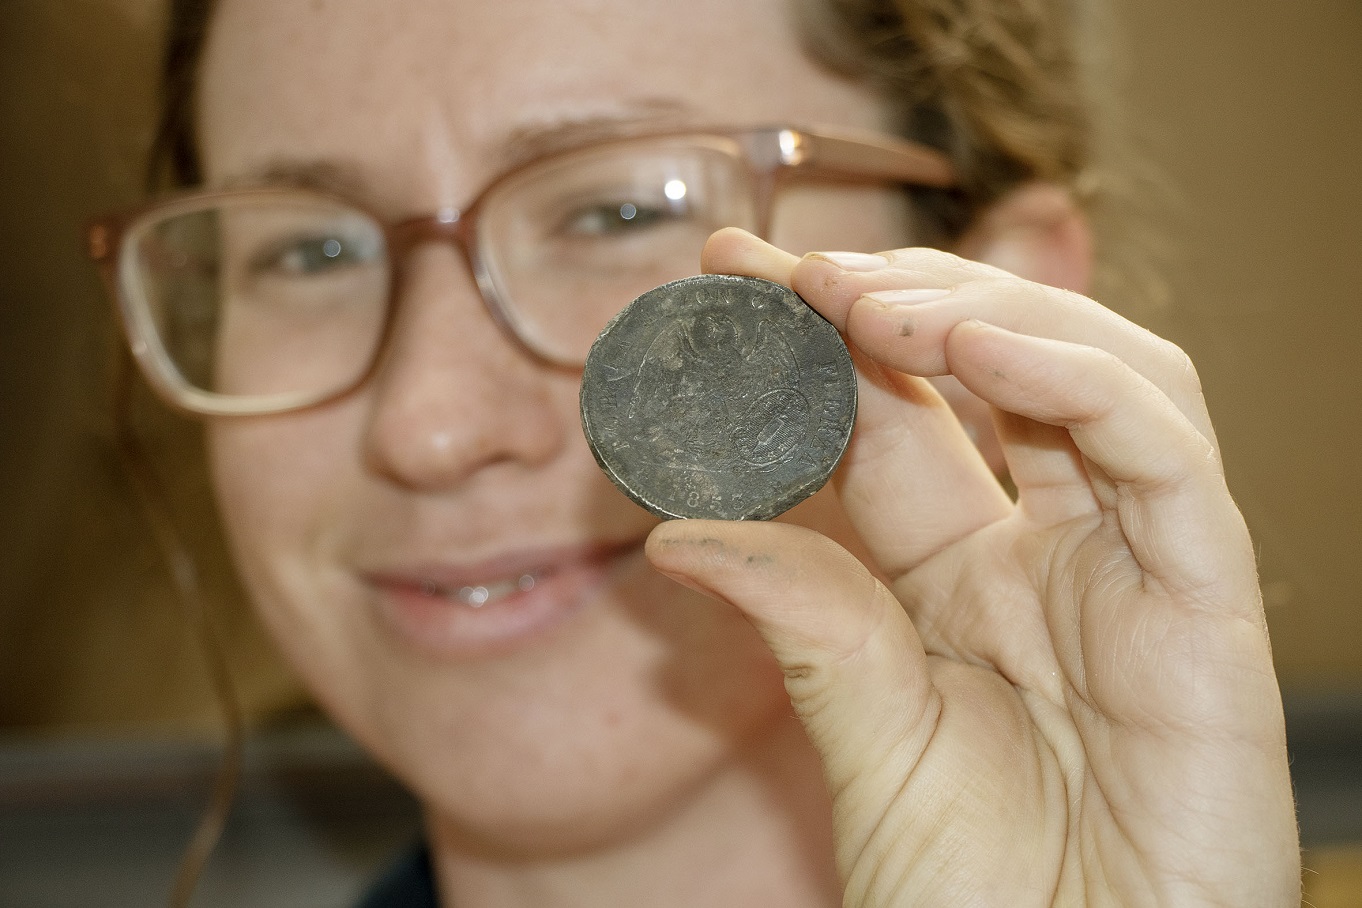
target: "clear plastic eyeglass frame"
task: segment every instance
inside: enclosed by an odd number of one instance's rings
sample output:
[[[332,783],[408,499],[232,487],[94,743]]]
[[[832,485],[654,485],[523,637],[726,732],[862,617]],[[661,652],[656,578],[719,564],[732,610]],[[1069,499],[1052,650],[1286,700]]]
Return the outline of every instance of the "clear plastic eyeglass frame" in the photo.
[[[132,354],[149,385],[169,405],[185,412],[207,416],[262,415],[312,407],[343,396],[365,382],[382,355],[397,307],[397,263],[414,247],[431,241],[456,246],[475,280],[490,316],[531,356],[552,366],[578,368],[582,358],[566,357],[537,342],[518,317],[514,300],[506,299],[488,265],[488,255],[479,232],[480,215],[499,189],[535,168],[544,168],[558,158],[590,149],[627,154],[630,145],[664,138],[689,142],[730,155],[746,172],[757,235],[768,237],[774,196],[783,185],[796,180],[823,179],[951,189],[958,184],[955,170],[945,154],[921,144],[881,134],[789,126],[771,126],[758,128],[643,132],[582,144],[522,163],[506,171],[487,184],[462,211],[450,209],[393,222],[348,199],[306,188],[254,188],[185,192],[96,220],[87,230],[88,251],[107,283]],[[246,396],[218,393],[193,386],[179,371],[164,346],[128,240],[141,230],[174,214],[248,198],[299,198],[330,201],[369,216],[382,230],[386,244],[389,285],[381,335],[367,363],[341,385],[316,391]]]

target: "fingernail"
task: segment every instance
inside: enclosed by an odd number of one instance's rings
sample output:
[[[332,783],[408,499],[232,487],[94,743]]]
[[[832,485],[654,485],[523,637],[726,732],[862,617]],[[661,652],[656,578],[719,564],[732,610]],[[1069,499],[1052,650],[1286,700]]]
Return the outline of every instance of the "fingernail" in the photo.
[[[922,289],[897,289],[867,292],[864,296],[887,306],[900,306],[924,303],[940,299],[950,295],[952,291],[948,289],[924,288]]]
[[[808,257],[827,261],[845,270],[861,272],[872,271],[887,267],[890,263],[889,259],[881,255],[852,252],[818,252],[812,253]]]

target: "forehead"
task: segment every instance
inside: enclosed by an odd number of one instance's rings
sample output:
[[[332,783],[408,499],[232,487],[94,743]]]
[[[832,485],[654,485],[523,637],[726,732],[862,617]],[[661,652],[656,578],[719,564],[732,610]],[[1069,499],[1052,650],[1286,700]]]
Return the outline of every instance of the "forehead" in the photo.
[[[360,171],[387,196],[440,196],[447,205],[536,143],[552,144],[556,133],[583,123],[656,120],[660,123],[743,124],[788,121],[877,127],[880,110],[864,89],[825,70],[803,53],[788,0],[406,0],[315,0],[281,4],[271,0],[221,0],[201,71],[199,135],[210,180],[219,181],[284,160],[331,161]]]

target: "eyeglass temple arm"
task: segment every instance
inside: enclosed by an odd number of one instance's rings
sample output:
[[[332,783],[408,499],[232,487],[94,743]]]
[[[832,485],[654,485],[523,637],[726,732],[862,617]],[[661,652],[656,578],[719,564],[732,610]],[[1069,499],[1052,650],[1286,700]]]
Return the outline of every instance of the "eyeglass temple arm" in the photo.
[[[947,156],[934,149],[916,142],[870,133],[817,131],[790,127],[777,127],[759,132],[749,140],[749,154],[757,167],[758,235],[769,240],[771,202],[777,185],[784,176],[800,171],[850,177],[865,177],[917,186],[950,189],[959,186],[956,170]]]
[[[844,175],[872,177],[914,185],[938,188],[953,188],[959,184],[955,168],[944,154],[918,143],[876,134],[838,133],[797,129],[781,129],[776,133],[784,166]]]

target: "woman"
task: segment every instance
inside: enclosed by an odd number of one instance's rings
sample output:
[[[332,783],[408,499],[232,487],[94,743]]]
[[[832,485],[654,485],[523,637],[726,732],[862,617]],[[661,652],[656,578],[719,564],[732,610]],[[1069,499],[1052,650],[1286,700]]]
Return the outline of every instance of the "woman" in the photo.
[[[147,375],[174,404],[207,415],[209,458],[236,560],[264,621],[325,708],[423,800],[434,888],[448,905],[1293,904],[1298,898],[1296,837],[1280,710],[1248,537],[1227,491],[1194,372],[1181,352],[1088,299],[1091,243],[1073,187],[1086,170],[1088,139],[1060,17],[1033,3],[902,4],[900,10],[759,0],[741,4],[412,0],[386,4],[221,0],[192,51],[192,156],[213,196],[174,201],[122,226],[122,298]],[[658,523],[612,489],[583,443],[575,414],[582,348],[612,310],[678,268],[755,275],[790,285],[846,335],[860,360],[861,405],[856,434],[833,486],[770,524]],[[766,169],[761,156],[832,147],[853,164]],[[771,187],[770,245],[747,233],[724,225],[762,229]],[[907,131],[951,154],[875,136]],[[994,476],[1005,467],[1018,492],[1015,504]]]

